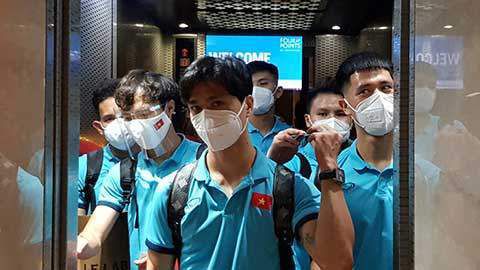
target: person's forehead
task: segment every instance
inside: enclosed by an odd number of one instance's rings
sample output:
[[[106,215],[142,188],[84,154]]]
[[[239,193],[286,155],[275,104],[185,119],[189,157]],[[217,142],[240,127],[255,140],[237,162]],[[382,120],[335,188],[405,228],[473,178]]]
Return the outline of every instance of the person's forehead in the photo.
[[[315,97],[312,104],[312,108],[317,109],[317,110],[322,109],[335,110],[341,108],[338,101],[342,99],[343,98],[342,96],[331,93],[326,93],[324,94],[320,94]]]
[[[252,76],[253,81],[267,80],[273,82],[275,79],[274,75],[272,74],[268,71],[260,71],[253,73]]]
[[[115,102],[115,101],[114,97],[108,97],[108,98],[99,103],[99,111],[105,113],[111,113],[109,112],[115,110],[118,108]]]
[[[220,98],[223,98],[231,96],[231,95],[224,86],[214,82],[203,82],[198,84],[193,88],[188,101],[190,103],[196,103],[203,100],[208,100]]]
[[[374,69],[376,70],[372,70],[358,71],[353,73],[350,77],[350,82],[353,86],[357,86],[363,84],[374,83],[382,81],[393,81],[393,78],[391,76],[389,71],[384,69]]]

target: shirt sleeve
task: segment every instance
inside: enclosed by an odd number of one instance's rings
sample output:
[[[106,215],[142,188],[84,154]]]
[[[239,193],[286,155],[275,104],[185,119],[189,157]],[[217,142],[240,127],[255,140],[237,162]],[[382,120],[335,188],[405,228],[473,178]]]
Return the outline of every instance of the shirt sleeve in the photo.
[[[146,245],[149,249],[159,253],[170,254],[174,254],[174,246],[172,238],[172,233],[168,224],[167,211],[168,213],[168,200],[174,177],[176,173],[175,172],[167,176],[157,187],[149,211],[146,229],[147,234]]]
[[[88,207],[88,202],[84,191],[86,178],[87,170],[87,157],[86,155],[82,155],[79,159],[78,171],[79,175],[78,176],[77,187],[79,196],[78,197],[78,208],[85,209],[85,211]]]
[[[297,174],[295,178],[295,210],[293,220],[293,227],[295,230],[295,234],[298,238],[300,227],[301,229],[302,225],[311,220],[317,219],[320,208],[320,193],[313,183],[307,179],[298,174]]]
[[[299,157],[296,155],[294,155],[294,157],[283,165],[295,173],[300,173],[301,163]]]
[[[110,170],[108,174],[105,178],[103,186],[100,191],[98,205],[101,205],[109,207],[116,211],[121,213],[126,205],[123,202],[123,190],[120,183],[120,163],[118,163]]]

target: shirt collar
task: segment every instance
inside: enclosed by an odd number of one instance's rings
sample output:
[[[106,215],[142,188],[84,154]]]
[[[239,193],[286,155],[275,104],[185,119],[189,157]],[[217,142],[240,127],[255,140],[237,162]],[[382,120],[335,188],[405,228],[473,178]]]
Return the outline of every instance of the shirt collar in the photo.
[[[355,170],[360,171],[365,169],[369,169],[377,171],[379,170],[377,169],[370,164],[364,161],[360,155],[359,154],[357,148],[357,140],[355,140],[348,149],[350,158],[349,160],[351,165]],[[393,169],[393,161],[389,166],[385,168],[386,169],[384,170]]]
[[[254,163],[248,175],[244,177],[243,181],[250,181],[251,184],[268,179],[274,172],[269,168],[275,168],[275,166],[267,166],[270,164],[274,164],[274,162],[267,158],[259,149],[255,147],[256,151],[256,155]],[[203,181],[209,183],[211,179],[206,161],[206,156],[209,151],[204,151],[204,152],[199,160],[196,168],[194,174],[194,179],[198,181]]]
[[[289,127],[286,123],[282,122],[280,118],[278,116],[274,116],[274,124],[272,128],[265,136],[265,137],[273,133],[276,134],[283,130],[287,129]],[[248,121],[247,128],[249,132],[249,133],[260,132],[255,126]]]
[[[183,158],[187,150],[190,143],[188,139],[187,140],[183,134],[177,134],[180,136],[181,140],[180,144],[178,146],[169,158],[165,160],[160,164],[157,164],[161,166],[170,162],[174,162],[178,164],[182,163],[183,162]],[[138,160],[142,160],[146,163],[150,163],[153,162],[149,160],[146,156],[143,150],[139,153]]]
[[[115,163],[120,161],[120,159],[115,156],[112,151],[110,147],[110,144],[107,144],[107,145],[103,147],[103,151],[104,157],[103,156],[104,161],[105,159],[111,162],[115,162]]]

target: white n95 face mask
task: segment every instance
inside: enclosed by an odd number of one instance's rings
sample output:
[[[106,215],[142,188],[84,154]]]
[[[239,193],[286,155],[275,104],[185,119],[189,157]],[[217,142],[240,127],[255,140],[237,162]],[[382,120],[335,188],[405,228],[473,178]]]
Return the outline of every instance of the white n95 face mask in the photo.
[[[117,149],[125,151],[135,143],[131,135],[125,130],[125,126],[122,122],[122,119],[117,118],[108,124],[104,129],[104,136],[108,143]]]
[[[427,87],[423,87],[419,88],[415,88],[415,112],[420,113],[426,113],[431,112],[435,102],[436,94],[434,89],[426,88]]]
[[[246,128],[239,116],[243,110],[245,102],[238,113],[228,110],[212,110],[204,109],[199,113],[191,118],[192,124],[198,135],[205,143],[212,152],[225,150],[234,144],[239,138]]]
[[[135,119],[126,122],[126,126],[135,141],[142,149],[149,150],[157,148],[161,144],[165,138],[171,125],[171,121],[165,112],[163,112],[156,116],[150,118],[144,119]]]
[[[348,106],[355,112],[355,117],[352,118],[357,124],[369,134],[373,136],[382,136],[392,131],[394,127],[393,118],[393,100],[394,98],[393,93],[387,94],[377,90],[375,90],[373,94],[369,97],[358,104],[356,109],[354,108],[345,100]]]
[[[274,94],[276,90],[272,92],[270,89],[262,87],[256,86],[253,87],[252,95],[254,100],[253,113],[255,115],[262,115],[268,113],[272,107],[274,103]]]
[[[326,126],[330,127],[339,133],[342,137],[342,143],[346,141],[347,141],[350,136],[350,132],[352,125],[338,119],[334,117],[330,117],[332,118],[317,120],[313,122],[312,126]]]

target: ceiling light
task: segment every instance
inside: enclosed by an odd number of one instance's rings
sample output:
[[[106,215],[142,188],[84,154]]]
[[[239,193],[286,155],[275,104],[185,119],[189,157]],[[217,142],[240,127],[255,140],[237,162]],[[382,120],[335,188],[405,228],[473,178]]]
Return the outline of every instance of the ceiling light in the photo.
[[[332,26],[332,30],[340,30],[341,28],[341,27],[337,25],[333,25],[335,26]]]
[[[377,29],[381,30],[386,30],[390,27],[386,26],[382,26]]]
[[[144,24],[134,24],[135,27],[143,28],[144,26]]]
[[[184,23],[180,23],[179,26],[180,28],[185,29],[183,28],[187,28],[190,26],[188,24]]]
[[[442,28],[447,29],[451,29],[455,26],[451,25],[446,25]]]

